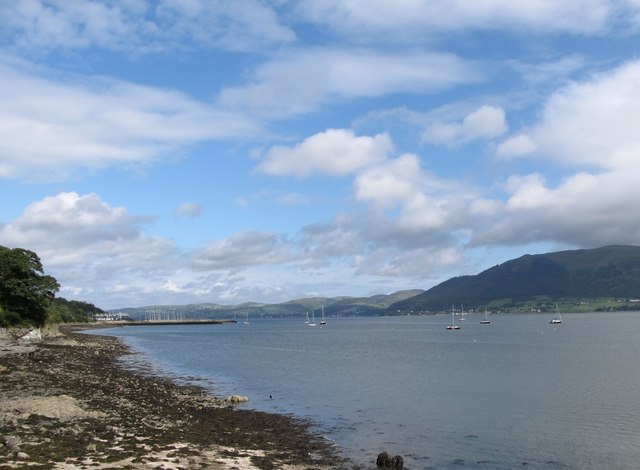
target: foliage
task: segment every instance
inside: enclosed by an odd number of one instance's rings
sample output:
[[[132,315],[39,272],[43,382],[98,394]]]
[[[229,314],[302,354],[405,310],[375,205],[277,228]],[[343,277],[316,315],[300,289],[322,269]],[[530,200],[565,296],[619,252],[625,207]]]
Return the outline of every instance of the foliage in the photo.
[[[0,325],[5,326],[24,324],[31,324],[39,326],[44,325],[47,314],[47,309],[59,288],[59,285],[55,278],[44,274],[42,265],[36,253],[20,248],[11,249],[4,247],[0,247]]]
[[[104,311],[92,304],[85,302],[65,299],[57,296],[51,303],[48,310],[47,319],[47,323],[72,323],[93,321],[94,315],[104,313]]]

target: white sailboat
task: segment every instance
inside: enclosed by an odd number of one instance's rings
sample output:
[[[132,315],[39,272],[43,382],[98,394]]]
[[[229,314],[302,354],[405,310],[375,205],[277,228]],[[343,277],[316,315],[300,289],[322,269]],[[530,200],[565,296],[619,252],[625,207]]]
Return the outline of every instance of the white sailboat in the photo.
[[[309,319],[309,315],[307,311],[306,313],[306,317],[305,324],[309,324],[310,320]]]
[[[311,322],[308,323],[307,326],[312,327],[313,327],[317,326],[315,322],[315,317],[313,309],[312,312],[312,317]]]
[[[463,306],[461,303],[461,308],[459,321],[466,321],[466,314],[464,310]]]
[[[250,323],[249,320],[249,316],[247,311],[246,316],[246,318],[243,323],[246,325],[248,325]]]
[[[558,306],[556,303],[556,318],[550,320],[549,323],[550,324],[561,324],[562,322],[562,318],[559,311]]]
[[[322,305],[322,315],[320,323],[320,325],[326,325],[326,322],[324,314],[324,309]]]
[[[452,307],[451,313],[452,319],[452,324],[447,326],[446,329],[449,330],[458,330],[461,328],[455,324],[455,315],[453,305]]]
[[[492,321],[488,320],[488,316],[486,308],[485,309],[485,319],[480,321],[480,324],[490,324],[491,322]]]

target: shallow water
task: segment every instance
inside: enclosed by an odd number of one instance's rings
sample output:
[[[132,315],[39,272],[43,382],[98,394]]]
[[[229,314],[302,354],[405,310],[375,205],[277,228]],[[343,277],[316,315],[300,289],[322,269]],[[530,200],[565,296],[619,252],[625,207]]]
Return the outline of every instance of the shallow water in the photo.
[[[406,468],[567,469],[636,469],[640,458],[640,313],[600,313],[596,314],[565,314],[561,325],[548,325],[548,314],[492,315],[490,326],[478,323],[485,316],[469,315],[459,331],[447,331],[448,316],[329,319],[327,326],[307,327],[302,319],[253,319],[250,324],[127,327],[110,330],[142,353],[128,361],[208,387],[217,395],[246,394],[251,400],[247,406],[259,410],[290,414],[313,419],[326,436],[336,441],[355,462],[370,465],[381,450],[403,456]]]

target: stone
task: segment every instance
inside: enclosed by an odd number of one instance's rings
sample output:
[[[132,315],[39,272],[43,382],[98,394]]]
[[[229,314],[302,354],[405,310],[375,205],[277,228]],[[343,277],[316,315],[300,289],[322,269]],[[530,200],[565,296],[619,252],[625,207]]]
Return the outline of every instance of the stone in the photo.
[[[233,404],[244,403],[249,401],[248,397],[244,396],[236,395],[232,395],[234,396],[230,396],[225,400],[229,403]]]
[[[377,457],[376,464],[378,467],[394,469],[398,469],[400,470],[404,468],[404,464],[402,456],[397,455],[393,457],[385,451],[380,452]]]
[[[5,444],[10,450],[15,451],[19,451],[19,449],[20,441],[14,436],[5,436],[3,440]]]

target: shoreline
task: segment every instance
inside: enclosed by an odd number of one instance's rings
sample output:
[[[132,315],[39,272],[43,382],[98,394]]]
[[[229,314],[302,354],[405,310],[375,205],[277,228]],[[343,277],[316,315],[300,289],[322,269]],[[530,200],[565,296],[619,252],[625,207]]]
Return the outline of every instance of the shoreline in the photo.
[[[132,350],[115,337],[80,333],[84,329],[99,329],[95,324],[82,325],[61,325],[59,333],[49,334],[40,342],[20,344],[7,338],[0,339],[0,469],[19,468],[55,469],[90,468],[163,468],[179,469],[206,468],[247,470],[256,469],[324,470],[354,468],[332,443],[311,431],[311,423],[293,417],[236,408],[198,386],[177,384],[169,378],[154,376],[126,369],[117,360]]]

